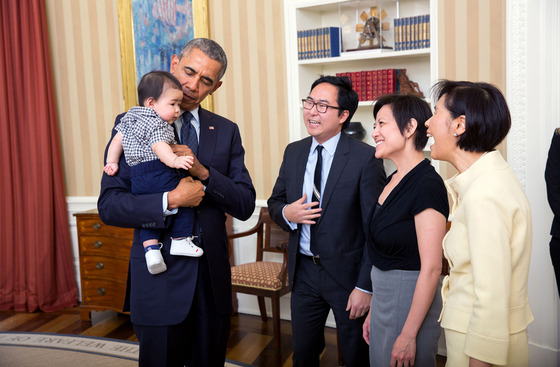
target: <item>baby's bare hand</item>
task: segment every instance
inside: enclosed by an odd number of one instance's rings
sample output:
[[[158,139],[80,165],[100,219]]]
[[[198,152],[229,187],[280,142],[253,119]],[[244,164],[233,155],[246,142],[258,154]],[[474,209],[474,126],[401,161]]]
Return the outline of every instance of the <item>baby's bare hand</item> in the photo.
[[[105,167],[104,166],[104,170],[108,175],[112,176],[116,174],[119,168],[118,163],[107,163]]]
[[[174,167],[178,169],[182,169],[189,170],[193,165],[194,160],[193,156],[179,156],[175,159],[174,163]]]

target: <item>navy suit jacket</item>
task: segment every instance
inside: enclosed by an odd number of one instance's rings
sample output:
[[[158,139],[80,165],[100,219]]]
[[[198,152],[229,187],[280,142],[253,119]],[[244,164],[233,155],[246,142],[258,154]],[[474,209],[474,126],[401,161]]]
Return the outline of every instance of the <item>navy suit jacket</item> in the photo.
[[[386,177],[382,161],[375,158],[375,148],[352,137],[343,132],[338,143],[323,194],[321,216],[317,221],[315,234],[318,238],[319,253],[322,265],[330,274],[347,292],[351,292],[356,286],[362,289],[371,291],[371,282],[370,278],[371,264],[367,255],[365,243],[368,215],[374,206],[385,184]],[[290,284],[293,286],[300,235],[301,225],[293,231],[283,218],[282,213],[284,206],[301,198],[305,170],[312,141],[311,136],[290,144],[286,147],[278,178],[268,201],[268,208],[272,219],[289,233],[289,259],[288,264]]]
[[[199,261],[208,261],[215,303],[219,313],[226,314],[232,311],[231,277],[225,221],[227,213],[241,220],[247,220],[254,212],[256,195],[250,176],[244,162],[244,153],[238,126],[225,118],[200,108],[199,112],[200,128],[199,161],[209,169],[210,175],[204,198],[196,210],[195,221],[203,241],[204,256],[200,258],[169,256],[170,232],[166,230],[161,239],[164,245],[162,252],[168,270],[155,276],[147,271],[143,246],[136,230],[130,255],[127,294],[124,311],[130,310],[132,322],[141,325],[160,326],[177,324],[184,320],[189,312],[195,290]],[[103,174],[98,209],[101,220],[108,225],[127,227],[165,228],[162,204],[162,193],[132,195],[130,184],[130,168],[121,155],[118,174],[114,176]],[[124,113],[116,117],[115,125],[119,122]],[[117,132],[113,129],[112,137]]]

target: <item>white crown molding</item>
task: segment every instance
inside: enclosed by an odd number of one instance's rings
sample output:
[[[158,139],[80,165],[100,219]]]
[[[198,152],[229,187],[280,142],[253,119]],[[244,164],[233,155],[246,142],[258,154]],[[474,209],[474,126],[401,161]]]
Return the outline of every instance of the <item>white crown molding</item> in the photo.
[[[507,76],[506,81],[507,86],[506,91],[509,106],[512,119],[512,127],[507,139],[507,160],[519,179],[523,188],[526,189],[527,169],[527,113],[526,109],[527,103],[527,9],[527,0],[512,0],[506,2],[506,26],[507,30],[506,39],[506,72]]]

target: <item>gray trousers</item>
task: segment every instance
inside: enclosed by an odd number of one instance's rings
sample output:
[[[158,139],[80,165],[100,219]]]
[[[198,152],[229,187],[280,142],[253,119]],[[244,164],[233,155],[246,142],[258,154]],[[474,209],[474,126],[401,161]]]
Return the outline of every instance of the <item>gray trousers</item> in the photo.
[[[419,271],[410,271],[398,270],[382,271],[372,266],[371,276],[373,289],[371,308],[369,357],[371,367],[386,367],[390,365],[392,348],[404,325],[410,309],[417,280],[419,275]],[[415,367],[436,366],[436,358],[438,342],[441,330],[438,320],[442,307],[442,302],[440,294],[441,284],[439,281],[432,304],[417,335],[416,346]]]

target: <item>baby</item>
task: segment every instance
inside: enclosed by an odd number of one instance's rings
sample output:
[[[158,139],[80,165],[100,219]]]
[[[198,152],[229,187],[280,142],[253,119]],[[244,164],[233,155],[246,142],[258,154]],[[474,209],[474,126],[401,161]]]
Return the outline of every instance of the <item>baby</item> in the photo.
[[[133,194],[142,194],[164,192],[174,189],[184,175],[178,169],[191,169],[194,160],[193,156],[176,156],[169,144],[176,144],[173,124],[181,114],[180,106],[183,96],[181,84],[172,74],[162,71],[154,71],[144,75],[138,86],[139,104],[144,107],[132,107],[115,127],[117,131],[108,148],[107,161],[104,171],[109,175],[115,175],[119,168],[118,163],[123,150],[126,162],[131,168],[131,188]],[[172,238],[170,254],[174,255],[200,257],[204,251],[192,242],[193,236],[194,209],[181,207],[174,216],[171,229]],[[161,254],[160,229],[139,228],[140,238],[143,243],[148,271],[153,275],[166,271],[167,267]]]

